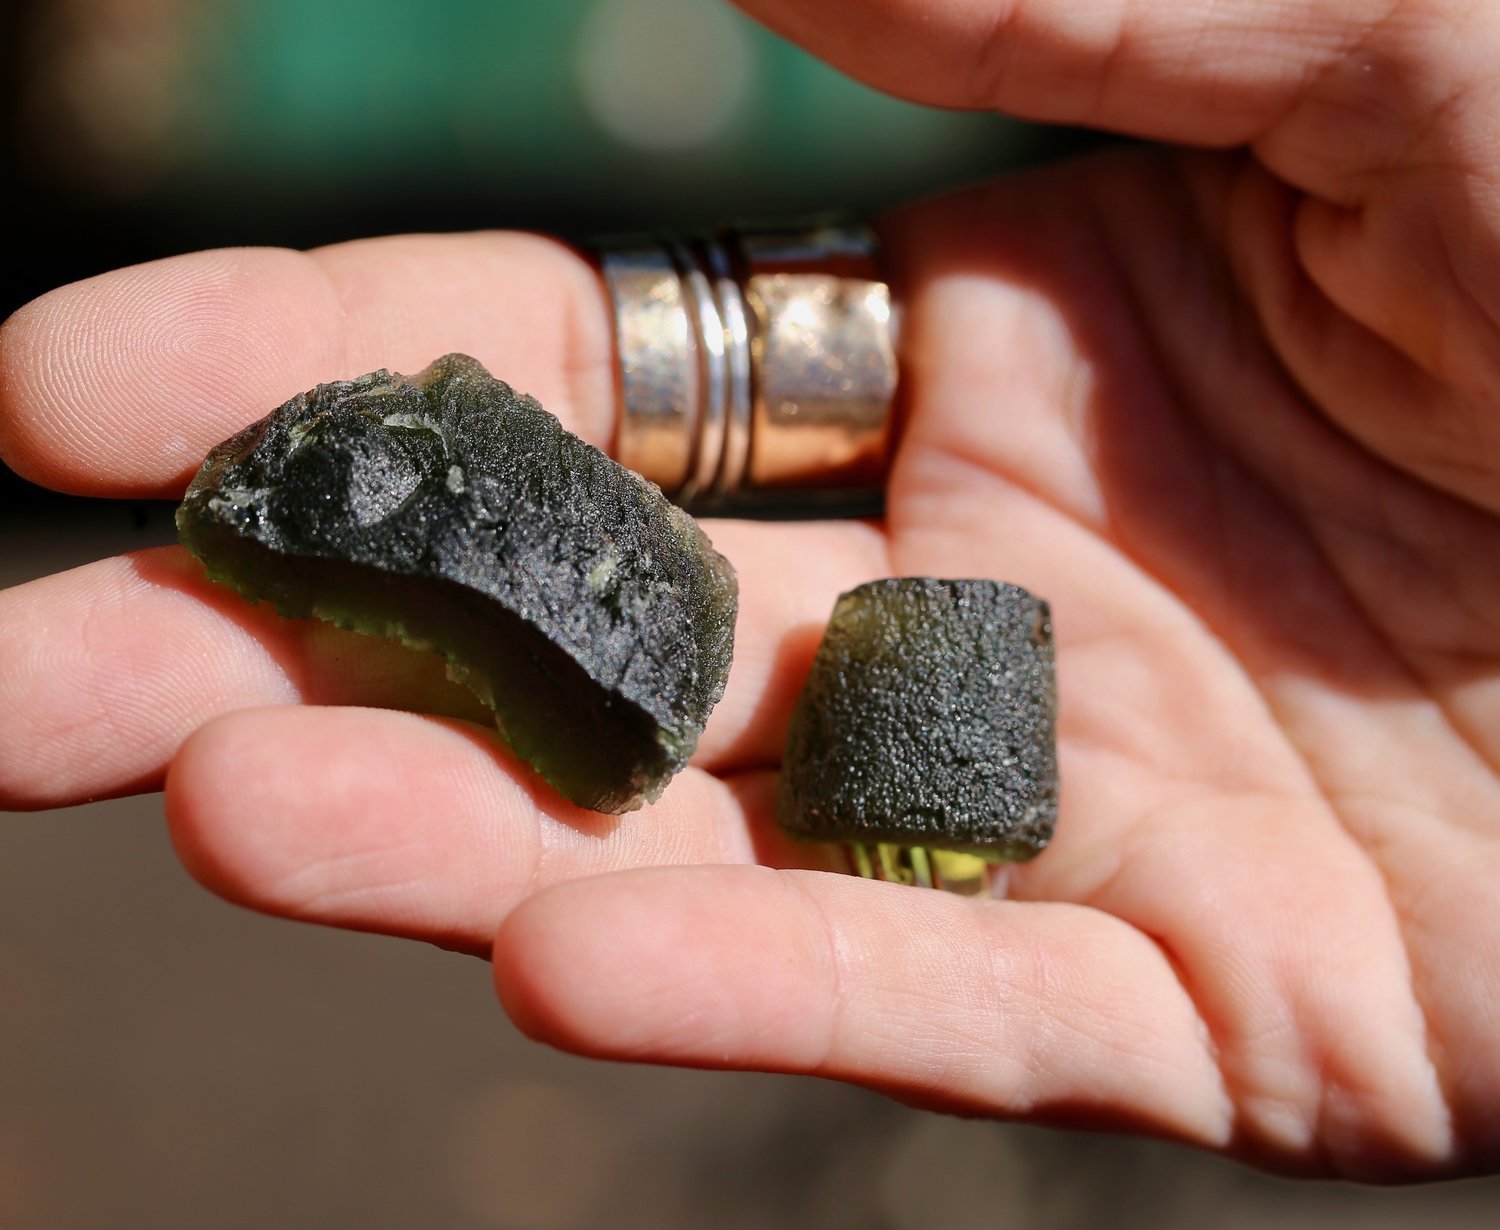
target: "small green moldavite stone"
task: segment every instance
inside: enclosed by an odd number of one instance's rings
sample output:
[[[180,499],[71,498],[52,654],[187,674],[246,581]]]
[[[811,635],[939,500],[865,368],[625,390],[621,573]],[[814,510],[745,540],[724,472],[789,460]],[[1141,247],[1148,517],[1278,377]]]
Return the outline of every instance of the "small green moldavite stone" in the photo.
[[[694,522],[653,486],[563,429],[556,418],[463,355],[448,355],[412,377],[384,372],[318,386],[214,449],[192,482],[176,517],[182,540],[215,579],[292,617],[314,617],[444,654],[451,674],[494,710],[505,741],[569,800],[603,812],[628,811],[657,796],[687,760],[728,678],[737,606],[735,573]]]
[[[1054,657],[1049,607],[1022,588],[992,581],[898,578],[869,583],[843,595],[838,601],[790,723],[778,802],[778,820],[787,831],[809,839],[928,847],[973,852],[995,860],[1020,861],[1037,855],[1052,836],[1057,804]]]

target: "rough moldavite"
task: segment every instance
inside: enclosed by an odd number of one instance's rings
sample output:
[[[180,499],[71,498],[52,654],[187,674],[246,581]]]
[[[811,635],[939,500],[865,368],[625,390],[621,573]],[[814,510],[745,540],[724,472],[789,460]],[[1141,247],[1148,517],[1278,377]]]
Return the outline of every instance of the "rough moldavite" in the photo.
[[[467,356],[449,354],[411,378],[385,371],[316,387],[214,449],[189,487],[177,517],[181,538],[217,580],[292,617],[312,616],[444,654],[451,673],[494,710],[503,739],[568,799],[598,811],[621,812],[654,798],[685,763],[728,677],[737,604],[735,574],[690,517],[667,502],[659,490],[563,429],[534,399],[518,394]]]
[[[778,802],[778,821],[790,832],[810,839],[929,847],[974,852],[996,860],[1020,861],[1037,855],[1053,834],[1057,801],[1054,660],[1049,607],[1022,588],[992,581],[895,578],[863,585],[839,598],[790,723]]]

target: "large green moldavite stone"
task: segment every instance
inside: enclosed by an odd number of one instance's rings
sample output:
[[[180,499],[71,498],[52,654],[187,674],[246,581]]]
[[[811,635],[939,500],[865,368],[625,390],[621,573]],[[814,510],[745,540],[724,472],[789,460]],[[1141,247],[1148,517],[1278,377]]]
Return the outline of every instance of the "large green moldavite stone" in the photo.
[[[1020,587],[990,581],[899,578],[869,583],[843,595],[836,605],[790,724],[778,802],[778,820],[789,832],[811,839],[930,847],[976,852],[996,860],[1018,861],[1034,857],[1050,840],[1056,817],[1055,689],[1052,633],[1048,606]]]
[[[314,617],[444,654],[451,673],[493,709],[505,741],[568,799],[595,810],[620,813],[656,797],[688,758],[728,678],[737,605],[736,577],[696,524],[651,485],[568,432],[532,398],[518,394],[467,356],[449,354],[412,378],[384,371],[313,388],[213,450],[190,486],[176,518],[182,539],[215,579],[292,617]]]

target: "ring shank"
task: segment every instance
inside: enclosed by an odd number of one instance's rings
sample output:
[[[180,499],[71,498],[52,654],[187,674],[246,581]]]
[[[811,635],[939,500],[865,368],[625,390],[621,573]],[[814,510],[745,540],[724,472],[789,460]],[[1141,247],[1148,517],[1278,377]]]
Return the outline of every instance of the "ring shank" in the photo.
[[[601,267],[614,309],[621,412],[615,456],[682,503],[710,508],[783,504],[878,492],[888,467],[897,372],[891,290],[877,273],[874,236],[863,226],[812,225],[729,230],[691,242],[630,241],[600,248]]]
[[[688,481],[692,462],[699,391],[698,331],[690,327],[685,289],[671,255],[658,247],[643,246],[601,252],[602,273],[615,308],[617,358],[616,369],[618,404],[628,408],[628,429],[619,432],[614,455],[623,465],[651,478],[666,490],[678,490]]]

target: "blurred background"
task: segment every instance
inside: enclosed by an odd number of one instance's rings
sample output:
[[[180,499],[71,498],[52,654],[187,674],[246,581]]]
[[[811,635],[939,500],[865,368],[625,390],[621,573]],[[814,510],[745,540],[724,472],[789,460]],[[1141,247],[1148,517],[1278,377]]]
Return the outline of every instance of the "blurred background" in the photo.
[[[772,1077],[625,1068],[562,1057],[521,1040],[495,1007],[487,972],[472,960],[379,938],[309,930],[232,910],[193,887],[172,859],[154,796],[0,821],[0,1229],[445,1226],[458,1230],[671,1227],[965,1230],[969,1227],[1470,1227],[1500,1223],[1500,1180],[1396,1191],[1275,1180],[1168,1145],[945,1119],[833,1084]],[[129,263],[214,245],[309,245],[392,231],[524,226],[575,236],[835,208],[863,210],[1089,146],[1090,135],[908,106],[870,92],[818,65],[716,0],[11,0],[0,7],[0,171],[9,237],[0,260],[0,317],[47,288]],[[0,467],[0,586],[171,538],[170,506],[72,500],[31,489]]]

